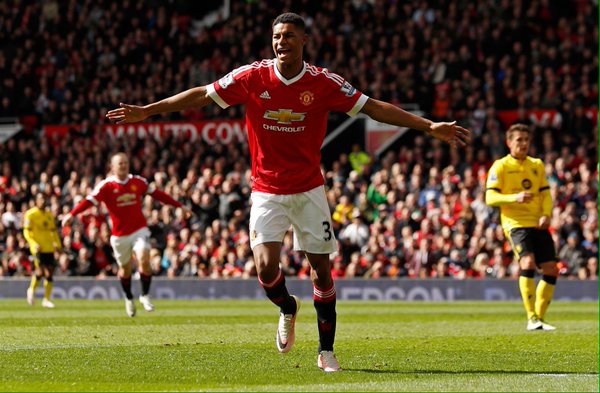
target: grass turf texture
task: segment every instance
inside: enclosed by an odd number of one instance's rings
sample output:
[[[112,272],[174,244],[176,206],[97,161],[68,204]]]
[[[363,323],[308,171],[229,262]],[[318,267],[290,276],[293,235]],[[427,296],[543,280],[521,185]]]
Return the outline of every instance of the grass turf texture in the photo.
[[[283,355],[276,351],[275,335],[278,318],[277,308],[265,301],[155,301],[157,311],[147,314],[138,303],[138,317],[127,318],[122,301],[56,301],[56,310],[41,309],[39,300],[32,309],[22,300],[0,300],[0,391],[360,391],[598,391],[598,303],[557,302],[551,305],[547,320],[559,327],[555,332],[527,331],[522,304],[515,302],[465,302],[443,303],[369,302],[339,301],[336,353],[344,371],[327,375],[316,367],[317,332],[315,311],[310,301],[305,300],[296,323],[296,345],[290,353]]]

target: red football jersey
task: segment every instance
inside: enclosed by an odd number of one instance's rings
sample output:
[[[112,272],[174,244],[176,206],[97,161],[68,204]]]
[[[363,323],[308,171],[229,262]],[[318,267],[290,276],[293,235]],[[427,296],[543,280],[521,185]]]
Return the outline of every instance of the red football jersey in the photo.
[[[124,181],[120,181],[117,177],[113,176],[108,177],[99,183],[87,197],[87,199],[96,205],[103,201],[109,213],[112,223],[112,235],[117,236],[125,236],[147,226],[147,222],[142,210],[142,196],[148,192],[148,182],[142,177],[130,174]]]
[[[320,170],[321,146],[325,136],[327,124],[327,114],[331,111],[342,111],[353,117],[361,110],[368,97],[358,91],[338,75],[304,62],[302,71],[295,77],[289,80],[282,76],[277,68],[275,58],[246,65],[236,69],[217,81],[207,86],[208,95],[222,108],[238,104],[246,104],[246,121],[252,164],[252,172],[253,190],[274,194],[292,194],[305,192],[325,183]]]

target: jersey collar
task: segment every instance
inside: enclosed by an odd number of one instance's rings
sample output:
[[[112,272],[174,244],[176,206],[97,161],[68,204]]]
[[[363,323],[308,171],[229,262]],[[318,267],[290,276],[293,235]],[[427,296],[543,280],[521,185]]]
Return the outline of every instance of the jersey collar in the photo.
[[[509,153],[508,156],[510,161],[514,163],[518,163],[521,164],[527,161],[528,156],[526,156],[526,158],[522,160],[520,160],[516,158]]]
[[[113,181],[120,184],[125,184],[133,177],[132,174],[129,174],[125,180],[121,181],[117,176],[113,175],[110,176],[110,181]]]
[[[278,78],[280,81],[286,85],[290,85],[295,82],[302,78],[302,77],[306,71],[307,65],[306,67],[306,62],[303,61],[303,67],[300,73],[293,78],[292,79],[288,79],[283,76],[280,72],[277,67],[277,63],[276,59],[274,59],[273,64],[275,74]]]

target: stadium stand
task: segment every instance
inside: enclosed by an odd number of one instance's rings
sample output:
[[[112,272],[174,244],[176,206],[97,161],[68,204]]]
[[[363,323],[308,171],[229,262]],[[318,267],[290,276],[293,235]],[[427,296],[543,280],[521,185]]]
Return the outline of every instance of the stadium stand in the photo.
[[[145,200],[144,207],[153,236],[152,265],[156,276],[245,277],[255,275],[248,235],[249,156],[245,142],[208,145],[178,136],[160,138],[106,137],[104,113],[121,102],[144,104],[214,80],[233,68],[271,55],[269,30],[272,18],[286,9],[301,13],[307,21],[311,40],[306,51],[308,61],[341,74],[366,95],[400,104],[417,103],[433,120],[455,118],[474,133],[473,143],[461,152],[411,132],[402,140],[403,144],[355,170],[345,152],[323,171],[341,253],[332,257],[334,277],[491,278],[518,277],[518,269],[499,224],[498,213],[484,204],[485,178],[493,160],[506,154],[502,131],[514,121],[529,123],[536,134],[531,155],[543,158],[555,203],[551,230],[560,259],[561,275],[572,279],[598,279],[598,1],[557,2],[544,0],[516,1],[352,1],[294,2],[232,2],[230,17],[193,34],[192,19],[160,1],[114,2],[84,0],[31,2],[8,0],[0,3],[0,118],[19,117],[23,130],[0,145],[0,277],[29,276],[32,265],[22,233],[22,216],[39,192],[47,193],[55,217],[67,212],[106,174],[109,155],[120,150],[131,156],[132,172],[144,176],[194,210],[195,216],[186,221],[177,210]],[[105,211],[93,208],[61,232],[65,243],[56,275],[112,276],[117,270],[109,245],[109,224]],[[220,117],[243,119],[242,107],[222,112],[214,106],[202,111],[168,114],[151,121],[204,120]],[[307,279],[309,265],[291,246],[291,235],[284,238],[283,270],[289,275]],[[50,125],[60,125],[65,132],[48,132]]]

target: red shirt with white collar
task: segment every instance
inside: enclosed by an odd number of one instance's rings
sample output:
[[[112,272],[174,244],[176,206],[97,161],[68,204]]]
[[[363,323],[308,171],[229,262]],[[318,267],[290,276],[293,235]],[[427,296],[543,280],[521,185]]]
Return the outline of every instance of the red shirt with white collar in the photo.
[[[277,70],[275,58],[239,67],[214,83],[206,86],[208,94],[222,109],[235,104],[246,104],[246,121],[249,145],[252,161],[252,190],[275,194],[292,194],[305,192],[323,184],[324,180],[320,170],[321,153],[320,149],[326,133],[328,112],[333,111],[345,112],[351,116],[356,115],[367,101],[368,97],[358,91],[341,77],[323,68],[317,67],[304,62],[302,71],[292,79],[287,79]]]
[[[97,205],[101,202],[104,203],[109,213],[112,223],[112,236],[126,236],[148,225],[142,210],[142,198],[146,193],[150,194],[153,198],[176,207],[181,207],[180,203],[172,198],[167,194],[150,186],[145,178],[135,175],[129,174],[125,180],[120,180],[114,176],[110,176],[100,182],[88,196],[71,211],[72,216],[82,212],[93,205]]]

